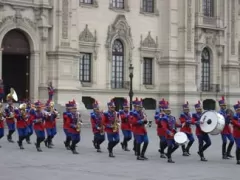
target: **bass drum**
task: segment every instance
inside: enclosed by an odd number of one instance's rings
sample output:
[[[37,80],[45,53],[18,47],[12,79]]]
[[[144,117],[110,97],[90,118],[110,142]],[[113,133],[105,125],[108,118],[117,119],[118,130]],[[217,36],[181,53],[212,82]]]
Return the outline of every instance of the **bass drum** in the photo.
[[[217,135],[221,133],[225,125],[225,119],[222,115],[215,111],[207,111],[203,113],[200,119],[200,127],[203,132],[208,133],[212,135]]]
[[[183,132],[178,132],[174,135],[174,139],[177,144],[181,145],[186,144],[188,140],[187,135]]]

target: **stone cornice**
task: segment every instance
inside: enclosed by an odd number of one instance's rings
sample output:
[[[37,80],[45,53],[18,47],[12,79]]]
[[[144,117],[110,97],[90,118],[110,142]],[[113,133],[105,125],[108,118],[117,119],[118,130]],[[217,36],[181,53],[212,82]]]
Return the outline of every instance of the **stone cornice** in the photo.
[[[240,66],[239,65],[235,65],[231,64],[233,65],[222,65],[222,68],[225,69],[240,69]]]
[[[0,5],[8,5],[13,6],[17,7],[16,6],[20,7],[33,8],[40,8],[50,9],[54,8],[50,5],[46,4],[40,4],[29,2],[23,2],[18,0],[12,1],[8,1],[9,0],[5,1],[0,1]]]

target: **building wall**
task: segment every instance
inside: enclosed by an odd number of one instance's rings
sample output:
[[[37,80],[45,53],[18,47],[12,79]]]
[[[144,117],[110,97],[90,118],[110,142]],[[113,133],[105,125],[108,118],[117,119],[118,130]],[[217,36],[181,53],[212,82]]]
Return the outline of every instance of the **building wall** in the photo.
[[[214,14],[211,18],[204,16],[202,0],[160,0],[156,1],[154,13],[143,13],[141,1],[125,0],[125,8],[121,10],[112,8],[109,1],[95,0],[93,5],[82,4],[77,0],[49,0],[29,2],[22,0],[9,0],[2,3],[0,7],[1,18],[0,27],[0,41],[4,37],[4,33],[13,28],[20,28],[26,33],[31,45],[31,99],[46,100],[47,84],[51,80],[56,89],[55,102],[63,104],[70,99],[75,98],[81,105],[82,96],[88,96],[100,101],[104,109],[107,101],[114,97],[127,97],[129,89],[128,67],[132,63],[134,67],[133,89],[135,97],[159,99],[163,97],[168,100],[176,113],[180,111],[179,106],[187,100],[192,105],[199,100],[210,99],[216,100],[225,95],[229,105],[233,105],[238,100],[240,92],[239,67],[239,4],[237,0],[214,0]],[[125,86],[121,89],[111,89],[112,43],[116,39],[120,39],[124,46],[124,76]],[[92,53],[92,83],[80,83],[79,78],[79,61],[82,57],[79,52]],[[208,48],[211,57],[210,90],[206,92],[201,91],[201,83],[202,69],[201,56],[203,48]],[[143,85],[143,57],[153,57],[153,85]]]

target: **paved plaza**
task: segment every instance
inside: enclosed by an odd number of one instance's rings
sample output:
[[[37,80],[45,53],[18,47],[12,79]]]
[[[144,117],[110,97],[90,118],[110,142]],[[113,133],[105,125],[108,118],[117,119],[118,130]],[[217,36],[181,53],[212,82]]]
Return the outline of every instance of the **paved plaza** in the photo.
[[[92,134],[90,128],[82,128],[82,138],[81,142],[78,146],[79,155],[74,155],[69,151],[65,150],[63,143],[64,135],[59,127],[58,134],[54,140],[54,149],[46,149],[42,143],[43,152],[41,153],[37,152],[33,144],[32,145],[24,144],[26,150],[20,150],[17,145],[17,143],[12,144],[8,143],[5,136],[0,142],[3,148],[0,148],[0,152],[1,156],[0,161],[0,180],[66,180],[70,179],[93,180],[160,180],[158,179],[170,180],[235,180],[239,178],[238,171],[240,167],[235,164],[235,160],[221,160],[221,143],[220,136],[211,136],[213,144],[206,153],[206,157],[210,161],[206,162],[200,162],[196,153],[197,149],[197,141],[193,146],[191,157],[185,157],[181,156],[181,152],[179,148],[173,156],[173,160],[177,162],[174,164],[168,164],[165,159],[159,159],[158,146],[158,139],[156,136],[155,128],[148,129],[149,131],[150,144],[147,153],[149,160],[147,161],[136,161],[136,159],[132,152],[123,152],[120,145],[116,147],[115,152],[116,157],[114,159],[108,158],[108,154],[106,149],[107,141],[102,145],[103,153],[96,153],[92,146]],[[35,141],[35,134],[31,139]],[[234,155],[235,146],[233,153]]]

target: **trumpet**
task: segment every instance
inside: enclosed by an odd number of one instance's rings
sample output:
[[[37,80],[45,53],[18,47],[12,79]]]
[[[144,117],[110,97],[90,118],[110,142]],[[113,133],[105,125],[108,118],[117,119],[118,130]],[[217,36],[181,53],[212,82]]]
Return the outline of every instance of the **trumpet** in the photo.
[[[115,118],[113,124],[113,132],[117,132],[119,128],[119,119],[118,119],[116,111],[114,113]]]
[[[104,132],[104,128],[105,128],[102,122],[102,112],[99,112],[98,115],[99,117],[98,118],[100,122],[99,128],[100,132],[101,136],[102,135],[106,134]]]

